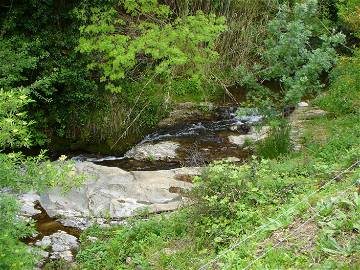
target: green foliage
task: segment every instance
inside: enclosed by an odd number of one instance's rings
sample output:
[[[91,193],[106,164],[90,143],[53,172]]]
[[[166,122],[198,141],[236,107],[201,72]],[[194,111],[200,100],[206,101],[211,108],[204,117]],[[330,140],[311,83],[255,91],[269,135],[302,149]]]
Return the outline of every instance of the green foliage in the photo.
[[[31,270],[35,266],[37,257],[30,253],[28,246],[17,239],[24,238],[32,235],[35,231],[31,225],[24,221],[18,218],[15,214],[19,209],[19,208],[15,200],[11,197],[1,195],[0,200],[0,268],[6,270]]]
[[[21,73],[21,69],[12,73],[15,77],[7,77],[3,85],[7,90],[0,88],[0,189],[7,189],[13,192],[32,190],[42,190],[46,187],[62,186],[65,190],[77,184],[81,183],[82,177],[76,177],[73,168],[73,163],[65,162],[63,158],[56,163],[52,163],[46,160],[43,153],[36,157],[25,157],[20,153],[11,153],[5,154],[1,152],[5,149],[8,150],[14,150],[20,147],[29,147],[32,143],[32,136],[30,128],[34,122],[27,119],[26,107],[32,100],[28,97],[29,89],[20,87],[9,88],[10,85],[22,79],[19,74]],[[22,220],[16,215],[18,210],[15,199],[0,192],[0,199],[0,269],[32,269],[35,267],[37,256],[23,243],[18,240],[34,233],[32,225]]]
[[[33,69],[37,63],[37,58],[30,55],[30,48],[32,44],[27,43],[20,39],[13,38],[11,39],[4,39],[0,36],[0,88],[7,89],[13,87],[22,82],[27,80],[24,71]]]
[[[219,92],[217,85],[213,85],[203,82],[201,78],[197,75],[193,75],[187,79],[179,79],[169,82],[169,89],[171,89],[175,102],[180,101],[185,101],[192,100],[196,102],[200,102],[206,100],[215,96],[215,94]]]
[[[331,112],[336,115],[342,115],[351,113],[354,114],[360,114],[360,52],[358,49],[352,57],[345,57],[341,58],[338,64],[331,74],[331,78],[329,90],[325,95],[318,98],[316,102],[317,104],[326,110]]]
[[[256,144],[256,152],[259,156],[267,159],[271,159],[276,158],[281,155],[284,155],[289,153],[291,149],[290,132],[291,128],[285,120],[281,119],[276,121],[272,121],[270,124],[271,129],[268,137]]]
[[[297,166],[302,166],[289,163],[287,168],[285,164],[263,160],[260,161],[254,160],[249,164],[239,166],[226,163],[213,164],[206,169],[201,178],[197,178],[195,187],[192,194],[196,198],[197,206],[194,211],[194,225],[196,228],[195,235],[207,243],[207,239],[212,242],[211,245],[218,248],[229,243],[238,236],[252,231],[254,227],[260,226],[264,222],[269,214],[276,210],[275,205],[280,205],[288,201],[306,185],[306,181],[304,177],[305,171],[298,170]],[[298,185],[301,178],[303,182],[303,186]]]
[[[325,256],[329,256],[340,255],[349,257],[352,256],[358,256],[360,253],[360,239],[359,235],[360,229],[360,199],[359,194],[355,193],[345,195],[332,198],[328,198],[320,202],[317,206],[317,210],[320,214],[318,221],[319,227],[321,227],[321,231],[319,234],[318,247]],[[355,233],[358,237],[355,237],[351,234]]]
[[[31,136],[29,132],[29,128],[33,123],[33,121],[28,121],[26,111],[24,111],[24,107],[33,101],[28,97],[28,89],[20,88],[15,91],[5,91],[2,89],[0,89],[0,145],[2,149],[9,147],[13,148],[20,147],[29,147],[31,144]]]
[[[58,259],[60,260],[55,260],[47,262],[42,268],[44,270],[80,270],[77,265],[71,262],[66,261],[62,259]]]
[[[281,7],[276,17],[269,24],[269,34],[264,43],[264,47],[261,53],[262,64],[254,65],[253,72],[248,72],[241,66],[238,68],[240,84],[247,85],[256,91],[250,93],[255,96],[255,100],[264,98],[269,100],[270,91],[266,87],[256,84],[260,80],[279,80],[281,84],[281,94],[277,101],[283,107],[287,104],[295,104],[300,101],[303,96],[316,93],[323,87],[320,80],[320,75],[324,72],[328,72],[335,62],[337,53],[334,48],[339,44],[344,43],[344,35],[338,33],[330,35],[321,32],[316,22],[317,10],[317,0],[309,0],[302,3],[297,3],[291,10],[285,5]]]
[[[10,188],[14,191],[26,191],[32,189],[39,191],[43,191],[45,188],[52,187],[59,187],[66,191],[75,186],[78,186],[82,183],[83,177],[76,176],[74,169],[74,162],[64,160],[64,158],[56,162],[50,162],[43,153],[35,157],[26,157],[19,153],[12,153],[10,154],[0,154],[0,171],[1,175],[0,180],[0,188]]]
[[[58,186],[63,183],[65,189],[79,182],[74,180],[73,164],[70,162],[64,162],[64,158],[60,161],[54,164],[46,160],[44,153],[36,157],[25,157],[20,153],[16,153],[4,154],[0,152],[0,188],[6,187],[10,187],[14,190],[25,190],[33,188],[37,190],[40,190],[47,186]],[[6,92],[0,89],[0,149],[15,149],[21,147],[29,147],[32,143],[32,135],[28,127],[34,123],[27,120],[27,116],[24,107],[31,101],[27,95],[29,93],[25,89],[19,88],[16,93],[12,90]]]
[[[205,68],[216,59],[217,54],[213,49],[215,40],[225,28],[223,18],[217,18],[213,15],[206,15],[199,11],[196,15],[178,18],[171,22],[165,21],[170,13],[169,8],[154,1],[149,2],[139,1],[125,2],[121,1],[117,4],[125,9],[127,14],[131,15],[130,19],[124,14],[119,14],[114,7],[96,8],[91,9],[88,15],[84,9],[77,10],[78,16],[85,21],[91,21],[80,28],[81,36],[78,48],[80,52],[94,55],[96,60],[88,67],[92,69],[96,68],[101,71],[101,81],[106,82],[107,88],[114,92],[121,90],[121,81],[132,77],[141,71],[147,73],[154,73],[164,79],[168,77],[174,78],[198,74],[205,75]],[[136,23],[132,22],[139,14],[148,19]]]
[[[233,84],[232,78],[226,74],[240,64],[247,66],[251,66],[257,59],[256,51],[260,47],[267,32],[266,28],[268,21],[272,18],[278,7],[279,1],[275,0],[264,1],[262,0],[254,0],[250,1],[244,0],[215,0],[209,1],[187,0],[165,0],[164,2],[171,7],[172,11],[178,16],[194,15],[198,10],[202,10],[205,14],[209,14],[213,13],[226,18],[227,31],[223,32],[216,42],[216,49],[219,53],[219,58],[215,65],[216,73],[222,80],[225,84],[229,85]]]
[[[77,20],[69,13],[78,3],[78,1],[70,1],[62,2],[51,0],[43,2],[35,1],[24,1],[20,0],[0,10],[1,35],[0,40],[0,88],[9,89],[22,86],[29,90],[29,95],[35,102],[30,104],[27,109],[31,110],[30,119],[36,121],[37,125],[33,127],[33,143],[43,145],[47,142],[45,136],[57,132],[61,135],[65,127],[69,128],[76,123],[81,123],[88,113],[99,105],[96,88],[86,68],[87,61],[85,57],[75,52],[74,48],[77,44],[79,35]]]
[[[323,118],[311,122],[312,126],[308,126],[308,130],[309,130],[305,136],[306,147],[318,158],[322,160],[326,163],[337,163],[341,157],[342,153],[347,153],[351,160],[356,159],[360,153],[359,152],[359,147],[360,124],[358,115],[347,115],[340,117],[327,119]],[[320,132],[325,130],[324,135]]]
[[[81,236],[82,248],[78,254],[77,259],[81,265],[81,269],[113,269],[115,265],[120,269],[136,269],[136,267],[143,267],[147,269],[154,269],[148,260],[151,258],[159,260],[151,263],[161,263],[161,256],[166,255],[159,253],[160,249],[165,247],[168,239],[181,239],[184,235],[187,224],[186,220],[183,215],[173,215],[169,217],[160,216],[151,218],[147,220],[138,220],[132,221],[128,224],[108,230],[94,227]],[[95,236],[99,239],[94,242],[87,240],[89,236]]]
[[[337,4],[339,11],[340,18],[343,22],[349,29],[351,31],[360,38],[360,1],[358,0],[339,0]]]

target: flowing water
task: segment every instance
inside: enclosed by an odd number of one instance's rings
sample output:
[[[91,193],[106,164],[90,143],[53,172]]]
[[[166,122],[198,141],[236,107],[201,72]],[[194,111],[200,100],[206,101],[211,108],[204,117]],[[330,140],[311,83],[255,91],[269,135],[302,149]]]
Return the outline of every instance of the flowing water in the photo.
[[[72,158],[77,161],[89,161],[103,166],[118,167],[127,170],[152,170],[171,169],[183,166],[201,166],[209,163],[212,161],[232,157],[239,159],[239,161],[246,159],[249,155],[249,151],[229,142],[228,137],[234,135],[246,134],[249,130],[251,125],[261,120],[261,116],[257,115],[252,115],[244,117],[238,117],[236,114],[236,107],[220,107],[213,112],[210,117],[199,118],[194,120],[158,130],[154,133],[148,135],[137,145],[148,144],[154,144],[165,141],[176,142],[181,146],[177,149],[177,157],[173,159],[161,160],[153,160],[149,159],[143,160],[137,160],[123,156],[111,156],[79,155]]]
[[[180,124],[165,128],[160,129],[155,132],[144,137],[138,145],[147,144],[155,144],[166,141],[175,142],[181,146],[177,149],[177,157],[172,159],[160,160],[137,160],[123,156],[104,156],[84,154],[73,156],[72,159],[78,162],[85,161],[89,161],[102,166],[118,167],[127,171],[156,170],[172,169],[184,166],[203,166],[213,161],[231,157],[238,162],[244,161],[248,157],[250,153],[237,145],[230,143],[228,137],[232,135],[246,134],[250,130],[250,126],[261,120],[261,116],[257,115],[252,115],[245,117],[238,117],[236,114],[236,107],[228,106],[216,108],[210,115],[190,120],[185,120]],[[35,237],[24,240],[28,243],[33,243],[46,235],[50,235],[59,230],[61,230],[78,237],[80,232],[78,230],[64,226],[53,218],[49,217],[41,206],[36,207],[43,212],[33,217],[36,222],[36,228],[40,234]]]

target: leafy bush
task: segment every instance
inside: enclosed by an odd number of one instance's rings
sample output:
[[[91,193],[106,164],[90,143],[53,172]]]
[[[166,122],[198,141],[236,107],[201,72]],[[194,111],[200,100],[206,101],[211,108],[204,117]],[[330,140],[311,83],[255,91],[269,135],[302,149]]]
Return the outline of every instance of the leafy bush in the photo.
[[[29,89],[20,88],[14,91],[5,91],[0,87],[0,147],[3,149],[7,147],[15,148],[22,147],[29,147],[31,144],[31,136],[29,130],[30,126],[35,122],[27,120],[27,113],[24,107],[33,101],[28,97]]]
[[[360,37],[360,1],[358,0],[341,0],[337,1],[337,6],[339,10],[339,14],[341,19],[349,29],[351,31],[356,35]]]
[[[79,34],[78,23],[70,12],[80,1],[72,1],[61,2],[50,0],[45,2],[33,1],[17,1],[10,5],[5,5],[0,11],[0,23],[1,27],[0,40],[0,87],[6,91],[11,88],[24,87],[28,89],[31,99],[37,101],[27,105],[27,110],[32,111],[28,118],[37,122],[37,125],[32,126],[33,144],[42,146],[49,142],[47,135],[63,135],[66,128],[77,126],[82,124],[88,113],[99,106],[99,98],[96,86],[90,77],[90,73],[86,70],[87,58],[73,50],[78,42]]]
[[[11,153],[10,150],[14,150],[19,147],[29,147],[32,143],[32,135],[29,128],[33,122],[28,121],[25,106],[32,101],[28,96],[29,90],[21,88],[0,89],[0,196],[0,269],[34,269],[37,257],[33,251],[18,239],[34,234],[32,224],[21,219],[16,215],[19,209],[14,198],[2,191],[3,187],[13,192],[32,190],[40,190],[50,186],[62,186],[68,189],[75,184],[79,184],[82,179],[75,176],[72,163],[66,162],[63,157],[58,163],[52,163],[46,160],[43,153],[36,157],[25,157],[20,153]],[[6,149],[9,153],[1,153]]]
[[[9,270],[29,270],[33,269],[36,263],[37,256],[34,256],[30,251],[28,246],[17,239],[31,236],[35,231],[32,225],[18,218],[15,214],[19,209],[19,208],[16,202],[12,197],[0,195],[0,200],[0,269]]]
[[[313,154],[316,158],[321,159],[324,163],[333,164],[342,161],[347,155],[349,160],[344,162],[348,165],[360,156],[360,143],[359,139],[360,133],[360,124],[358,115],[347,115],[331,119],[321,118],[323,119],[314,120],[308,128],[308,134],[304,137],[307,142],[306,146]],[[318,134],[317,129],[326,130],[325,134]],[[315,139],[320,136],[320,141]],[[346,155],[342,154],[346,152]]]
[[[335,69],[331,73],[331,78],[329,90],[325,95],[321,97],[315,102],[320,106],[326,110],[331,112],[337,115],[342,115],[351,113],[354,114],[360,114],[360,50],[357,50],[353,57],[342,57],[339,62]]]
[[[148,269],[153,269],[152,264],[159,264],[163,255],[165,255],[161,249],[165,248],[169,241],[180,239],[185,236],[185,232],[188,225],[186,219],[183,214],[176,214],[169,217],[160,216],[151,218],[147,220],[134,220],[125,225],[106,230],[97,227],[93,227],[81,236],[82,247],[77,256],[77,260],[80,264],[82,269],[113,269],[115,265],[120,269],[134,269],[141,267]],[[87,240],[89,236],[94,236],[100,238],[94,242]]]
[[[303,96],[317,93],[323,86],[320,80],[320,75],[324,72],[328,72],[335,62],[337,54],[335,48],[339,44],[344,43],[344,35],[338,33],[330,35],[321,31],[316,22],[318,9],[317,0],[308,0],[301,3],[296,3],[292,10],[286,5],[281,6],[277,15],[269,24],[269,34],[264,43],[264,48],[259,52],[261,59],[261,63],[254,65],[251,72],[242,66],[238,67],[239,84],[248,86],[253,89],[249,96],[254,100],[264,103],[264,100],[270,101],[265,104],[267,107],[273,101],[282,108],[287,104],[295,104],[300,101]],[[263,80],[277,80],[281,82],[280,93],[274,95],[275,99],[271,100],[271,90],[264,86],[257,83]]]
[[[275,210],[274,205],[281,204],[285,202],[301,190],[298,180],[303,178],[303,171],[295,169],[298,165],[292,164],[287,167],[280,163],[274,161],[264,160],[258,161],[254,159],[251,163],[240,166],[227,163],[216,163],[211,165],[205,169],[201,177],[195,178],[195,186],[192,192],[192,195],[196,203],[193,215],[194,233],[200,241],[217,248],[227,244],[231,243],[232,239],[252,231],[254,227],[259,226],[270,213]]]
[[[178,17],[171,22],[169,6],[161,5],[156,1],[147,2],[141,1],[120,1],[117,3],[113,3],[113,7],[92,8],[89,13],[85,8],[76,10],[78,16],[86,23],[80,28],[81,36],[78,51],[95,56],[93,63],[88,67],[92,69],[97,69],[101,71],[101,81],[106,83],[106,87],[113,92],[119,92],[121,88],[121,80],[139,77],[139,72],[146,74],[150,73],[158,75],[164,80],[195,75],[206,76],[206,67],[214,61],[218,55],[214,48],[214,41],[225,28],[223,18],[218,18],[213,15],[206,15],[200,11],[193,16]],[[135,22],[133,22],[140,14],[142,18],[151,18]],[[124,10],[123,14],[119,13],[116,8]]]

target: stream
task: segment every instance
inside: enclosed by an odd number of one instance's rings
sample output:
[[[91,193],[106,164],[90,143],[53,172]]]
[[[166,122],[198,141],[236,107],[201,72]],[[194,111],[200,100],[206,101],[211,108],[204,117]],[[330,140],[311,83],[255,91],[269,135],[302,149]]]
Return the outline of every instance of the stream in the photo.
[[[129,171],[150,171],[171,169],[188,166],[203,166],[213,161],[229,158],[235,158],[239,161],[245,160],[249,155],[249,151],[230,142],[228,138],[231,136],[243,135],[248,133],[251,125],[260,121],[262,116],[256,115],[252,115],[244,117],[240,117],[236,116],[236,107],[231,106],[227,107],[226,106],[215,109],[210,116],[193,120],[165,128],[162,128],[153,133],[146,136],[143,139],[137,146],[145,145],[153,145],[162,142],[173,142],[180,145],[176,150],[176,157],[157,160],[153,160],[150,158],[140,160],[125,156],[104,156],[84,154],[73,156],[72,159],[76,161],[89,161],[102,166],[117,167]]]
[[[115,198],[120,199],[124,194],[119,189],[129,188],[124,198],[111,208],[118,209],[114,216],[130,210],[122,210],[121,207],[134,209],[140,205],[155,205],[154,212],[158,212],[157,207],[163,211],[171,211],[176,209],[183,199],[179,192],[191,186],[188,175],[175,171],[190,168],[201,167],[215,160],[227,159],[232,162],[244,162],[252,153],[241,145],[235,143],[229,138],[249,134],[253,131],[251,127],[263,119],[258,115],[249,115],[242,117],[237,116],[235,106],[220,106],[202,117],[184,119],[181,123],[160,128],[153,133],[145,136],[133,149],[121,156],[112,156],[88,154],[66,154],[78,164],[91,164],[102,165],[95,168],[104,168],[99,173],[103,182],[111,181],[111,187],[100,187],[99,191],[95,191],[95,196],[108,189],[111,194],[115,192]],[[50,236],[60,230],[66,233],[71,237],[79,237],[81,229],[74,227],[69,223],[59,222],[56,213],[47,213],[43,204],[37,203],[35,208],[42,212],[32,217],[35,221],[38,233],[35,237],[24,239],[24,243],[33,244],[46,236]],[[139,149],[152,149],[158,154],[157,146],[165,143],[176,146],[174,156],[156,158],[149,156],[140,159],[130,155],[129,152]],[[59,203],[64,203],[66,207],[73,205],[77,211],[78,205],[82,203],[81,197],[85,193],[72,193],[66,198],[54,203],[52,207],[57,207]],[[138,187],[129,182],[131,187],[127,187],[127,182],[117,178],[113,179],[114,174],[112,170],[117,168],[123,169],[125,174],[129,174],[126,179],[130,177],[135,178],[135,183],[140,183]],[[176,183],[168,188],[168,193],[164,195],[162,189],[167,185],[162,180]],[[155,190],[150,192],[145,185],[155,185]],[[142,200],[140,192],[149,192]],[[169,201],[170,205],[156,203],[160,201]],[[155,194],[153,199],[147,199],[152,196],[151,192]],[[110,170],[109,177],[105,174]],[[89,202],[84,203],[87,207]],[[155,197],[161,195],[166,197]],[[141,191],[143,186],[145,190]]]

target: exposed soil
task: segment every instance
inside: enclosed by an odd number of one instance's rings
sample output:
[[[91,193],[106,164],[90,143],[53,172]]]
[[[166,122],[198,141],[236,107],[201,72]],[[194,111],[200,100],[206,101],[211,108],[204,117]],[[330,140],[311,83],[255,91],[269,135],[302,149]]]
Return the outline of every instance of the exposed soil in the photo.
[[[312,250],[315,246],[316,241],[316,237],[318,233],[318,228],[314,221],[306,222],[300,219],[297,219],[287,227],[273,232],[270,237],[265,240],[259,245],[259,249],[257,250],[257,254],[260,255],[267,250],[267,246],[275,246],[275,245],[279,248],[284,248],[289,250],[296,249],[298,253],[306,253]]]

